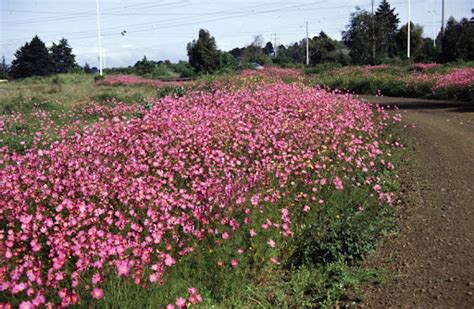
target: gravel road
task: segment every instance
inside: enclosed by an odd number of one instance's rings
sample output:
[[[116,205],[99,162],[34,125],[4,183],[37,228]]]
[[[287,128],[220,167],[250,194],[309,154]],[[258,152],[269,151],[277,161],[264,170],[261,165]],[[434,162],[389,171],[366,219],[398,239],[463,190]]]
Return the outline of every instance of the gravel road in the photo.
[[[404,203],[398,211],[401,227],[399,234],[387,237],[382,247],[366,261],[367,266],[388,269],[387,279],[382,284],[366,286],[363,292],[364,296],[360,306],[370,308],[474,308],[474,103],[463,103],[414,99],[361,96],[365,100],[389,106],[396,104],[400,109],[404,123],[416,127],[409,127],[407,133],[414,138],[414,164],[400,174],[406,184],[403,196]]]

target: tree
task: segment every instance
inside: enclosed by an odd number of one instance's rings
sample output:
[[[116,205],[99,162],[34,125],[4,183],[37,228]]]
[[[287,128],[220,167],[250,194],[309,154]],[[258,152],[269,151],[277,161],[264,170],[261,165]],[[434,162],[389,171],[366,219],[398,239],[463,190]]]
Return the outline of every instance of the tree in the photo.
[[[245,48],[241,48],[237,47],[228,52],[237,59],[240,59],[242,56],[243,52]]]
[[[62,38],[57,45],[55,42],[50,49],[52,58],[54,63],[55,71],[57,73],[66,73],[70,71],[77,66],[75,59],[75,55],[72,53],[72,49],[69,45],[67,39]]]
[[[198,40],[194,40],[187,45],[187,51],[190,65],[198,72],[207,73],[211,73],[216,70],[220,68],[220,52],[217,48],[215,38],[211,36],[208,30],[200,29],[199,33]]]
[[[221,67],[223,68],[234,69],[238,66],[239,62],[238,61],[231,53],[227,52],[223,52],[222,54],[221,52]]]
[[[433,40],[430,38],[424,38],[422,47],[419,52],[416,56],[415,60],[419,62],[424,62],[426,63],[435,61],[436,55],[436,50],[434,46],[433,45]]]
[[[306,44],[304,40],[302,40],[298,43],[294,43],[293,45],[288,46],[287,50],[287,54],[289,58],[290,58],[292,63],[305,63],[306,59],[304,44]]]
[[[271,63],[271,59],[264,53],[263,43],[263,39],[261,35],[258,35],[254,37],[254,41],[248,46],[244,49],[243,53],[241,58],[244,63],[253,63],[266,64]]]
[[[323,63],[328,62],[336,62],[337,60],[338,49],[339,45],[337,41],[333,40],[326,35],[322,30],[319,35],[314,37],[309,41],[310,55],[310,64],[314,65],[315,64]],[[303,49],[306,46],[302,46]]]
[[[394,40],[397,33],[398,25],[400,21],[397,14],[395,12],[395,8],[391,8],[387,0],[383,0],[380,4],[376,11],[375,16],[376,29],[375,29],[377,40],[376,48],[376,52],[377,57],[392,57],[397,54],[396,47],[395,40]]]
[[[373,31],[374,32],[372,15],[368,12],[357,7],[356,6],[356,11],[350,14],[351,16],[347,31],[342,31],[342,39],[344,43],[350,50],[349,54],[353,63],[358,64],[374,63],[376,59],[373,59],[372,53]]]
[[[276,56],[273,60],[273,62],[277,64],[282,65],[290,64],[291,62],[291,60],[289,56],[287,48],[283,45],[279,45],[277,48]]]
[[[135,71],[140,75],[149,74],[153,73],[156,67],[156,64],[152,61],[148,60],[146,56],[145,55],[142,59],[142,60],[136,62],[134,66]]]
[[[0,79],[7,79],[8,77],[8,66],[6,64],[5,58],[6,57],[2,56],[2,63],[0,65]]]
[[[453,61],[457,59],[470,60],[474,60],[474,26],[470,24],[467,18],[463,18],[459,23],[452,17],[450,17],[447,22],[444,35],[441,36],[441,46],[442,48],[440,58],[441,62]]]
[[[93,73],[92,72],[92,70],[89,64],[86,62],[83,69],[84,73],[89,74]]]
[[[418,57],[421,53],[424,45],[423,34],[423,27],[420,25],[411,23],[410,48],[410,55],[414,58]],[[408,28],[408,24],[404,24],[400,29],[395,38],[399,55],[401,58],[406,57],[407,50]]]
[[[265,55],[269,56],[274,55],[274,48],[272,43],[271,42],[267,42],[264,48],[263,49]]]
[[[15,52],[15,58],[12,62],[10,70],[10,76],[13,78],[22,78],[32,76],[46,76],[54,73],[54,63],[45,45],[37,35],[29,42]]]

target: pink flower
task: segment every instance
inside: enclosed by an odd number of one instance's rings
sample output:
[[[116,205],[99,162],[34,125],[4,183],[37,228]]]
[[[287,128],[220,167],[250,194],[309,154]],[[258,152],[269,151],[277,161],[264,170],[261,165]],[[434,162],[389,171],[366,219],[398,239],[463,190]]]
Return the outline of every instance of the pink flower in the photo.
[[[130,272],[130,268],[129,263],[128,261],[120,261],[116,263],[118,275],[121,276],[128,276],[129,272]]]
[[[228,233],[229,232],[225,232],[222,234],[222,238],[225,240],[229,239],[230,237]]]
[[[99,273],[95,273],[92,277],[92,282],[94,285],[100,282],[101,282],[102,278],[101,280],[101,275]]]
[[[32,301],[33,305],[38,306],[39,306],[44,303],[45,303],[46,300],[45,299],[44,295],[40,294],[38,294]]]
[[[179,308],[185,308],[186,304],[186,299],[181,297],[176,300],[176,304],[178,307]]]
[[[103,290],[99,288],[94,288],[91,293],[92,297],[95,299],[99,300],[103,298],[104,296]]]
[[[255,230],[254,229],[250,229],[249,233],[252,238],[256,236],[257,234]]]
[[[275,257],[271,257],[270,260],[273,264],[280,265],[280,263]]]
[[[193,303],[191,304],[196,304],[202,302],[202,296],[198,294],[194,294],[192,295],[188,298],[189,302]]]
[[[276,245],[275,241],[271,239],[270,238],[267,242],[267,245],[272,248],[274,248]]]
[[[197,292],[197,288],[193,287],[189,287],[191,288],[188,288],[188,293],[191,294],[196,294]]]
[[[25,283],[21,283],[16,285],[12,288],[12,294],[16,294],[20,292],[21,292],[27,288],[27,285]]]
[[[337,190],[342,190],[343,188],[343,184],[341,180],[337,175],[335,178],[334,176],[333,183],[334,185]]]
[[[175,260],[171,255],[167,254],[165,259],[164,262],[166,266],[171,266],[175,264],[176,262]]]
[[[175,308],[174,304],[168,304],[166,307],[166,309],[175,309]]]
[[[252,196],[251,199],[251,203],[253,206],[257,206],[258,205],[260,200],[260,195],[258,194],[256,194]]]
[[[20,303],[19,308],[20,309],[30,309],[34,308],[34,305],[29,301],[24,301]]]
[[[237,259],[232,259],[231,262],[231,266],[234,267],[238,266],[239,263]]]
[[[304,210],[302,211],[306,213],[309,212],[311,208],[309,207],[311,206],[305,205],[304,205],[302,210]]]

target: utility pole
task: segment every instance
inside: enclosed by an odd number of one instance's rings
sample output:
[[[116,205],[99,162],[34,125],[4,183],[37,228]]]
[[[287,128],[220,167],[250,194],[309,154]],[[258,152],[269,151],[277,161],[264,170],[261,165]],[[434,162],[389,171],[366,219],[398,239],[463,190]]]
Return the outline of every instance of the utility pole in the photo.
[[[408,27],[407,44],[407,58],[410,58],[410,53],[411,35],[411,2],[412,1],[408,0]]]
[[[446,1],[442,0],[442,13],[441,30],[441,35],[443,38],[445,30],[444,25],[445,25],[444,21],[445,15],[445,2]]]
[[[427,12],[433,15],[433,46],[435,49],[436,45],[436,11],[435,10],[429,11]]]
[[[275,33],[271,35],[275,36],[274,37],[274,54],[275,58],[277,57],[278,53],[277,38],[277,34]]]
[[[308,36],[309,38],[308,27],[308,21],[306,21],[306,64],[308,67],[309,63],[309,40]]]
[[[375,64],[375,24],[374,7],[374,0],[372,0],[372,35],[372,50],[373,64]]]
[[[103,76],[103,67],[102,63],[103,59],[102,54],[101,32],[100,27],[100,15],[99,0],[96,0],[97,18],[98,39],[99,45],[99,66],[100,76]]]

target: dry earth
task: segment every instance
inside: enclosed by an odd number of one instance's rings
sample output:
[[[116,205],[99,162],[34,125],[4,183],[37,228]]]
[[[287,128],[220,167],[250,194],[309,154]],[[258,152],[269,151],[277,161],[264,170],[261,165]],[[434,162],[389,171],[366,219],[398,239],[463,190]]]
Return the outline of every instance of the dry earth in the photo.
[[[397,215],[400,222],[400,232],[386,238],[382,247],[366,261],[366,266],[387,269],[387,277],[381,284],[372,284],[363,288],[363,296],[356,306],[370,308],[474,308],[474,103],[464,103],[398,98],[380,98],[361,96],[366,100],[387,105],[398,105],[405,124],[410,125],[407,133],[414,138],[414,162],[406,171],[402,171],[401,175],[406,183],[402,198],[404,202]]]

